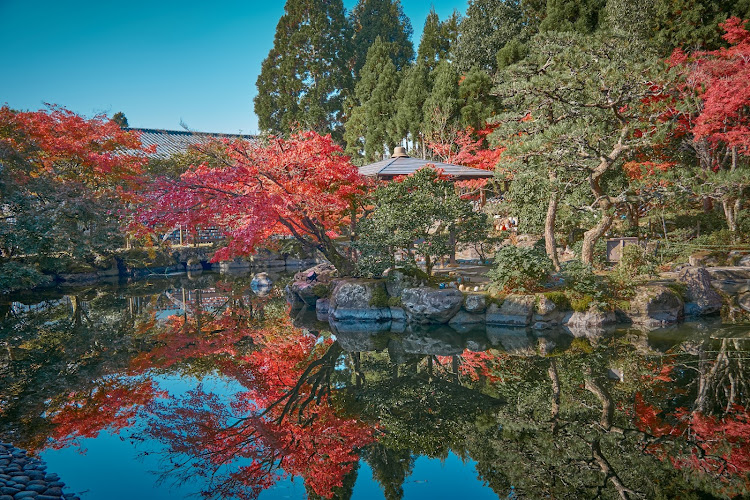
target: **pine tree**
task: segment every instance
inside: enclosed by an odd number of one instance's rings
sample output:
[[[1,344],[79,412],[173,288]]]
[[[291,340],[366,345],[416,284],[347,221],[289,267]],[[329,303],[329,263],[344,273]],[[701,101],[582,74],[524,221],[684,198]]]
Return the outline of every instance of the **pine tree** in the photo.
[[[351,31],[345,16],[342,0],[287,0],[285,11],[277,26],[273,47],[264,61],[257,81],[258,95],[254,98],[255,111],[258,116],[260,129],[274,133],[286,134],[293,128],[299,126],[324,134],[340,135],[343,103],[352,86],[352,76],[347,64],[350,59],[351,49],[350,45]]]
[[[347,122],[344,138],[347,144],[347,151],[353,158],[360,157],[363,151],[366,160],[373,161],[381,159],[385,147],[392,148],[394,142],[388,132],[396,111],[396,102],[394,98],[399,88],[398,74],[391,57],[389,44],[378,36],[367,54],[367,59],[360,73],[360,78],[355,87],[355,105]]]
[[[456,62],[461,72],[465,72],[476,66],[492,75],[496,70],[496,53],[509,42],[520,35],[522,27],[521,19],[522,15],[518,0],[471,0],[465,16],[460,25],[458,42],[456,50]]]
[[[350,23],[354,30],[352,39],[353,49],[353,66],[355,75],[359,76],[360,69],[364,66],[369,48],[374,42],[379,35],[383,42],[387,43],[396,69],[400,70],[408,65],[414,56],[414,51],[411,39],[413,31],[410,20],[404,13],[399,0],[359,0],[350,15]]]

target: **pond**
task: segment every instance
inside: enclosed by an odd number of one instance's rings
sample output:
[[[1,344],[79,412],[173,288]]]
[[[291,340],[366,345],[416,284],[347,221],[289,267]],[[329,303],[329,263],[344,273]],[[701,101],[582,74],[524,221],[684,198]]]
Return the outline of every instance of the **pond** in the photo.
[[[423,328],[401,327],[382,333],[362,325],[331,325],[316,321],[314,311],[289,313],[283,297],[284,276],[272,276],[277,284],[271,289],[253,286],[250,278],[206,274],[197,278],[178,277],[17,296],[0,305],[0,439],[39,456],[83,499],[182,498],[197,494],[210,498],[389,498],[737,498],[750,496],[750,342],[749,327],[720,325],[719,320],[648,332],[624,329],[575,337],[566,332],[492,328],[459,332],[446,327]]]

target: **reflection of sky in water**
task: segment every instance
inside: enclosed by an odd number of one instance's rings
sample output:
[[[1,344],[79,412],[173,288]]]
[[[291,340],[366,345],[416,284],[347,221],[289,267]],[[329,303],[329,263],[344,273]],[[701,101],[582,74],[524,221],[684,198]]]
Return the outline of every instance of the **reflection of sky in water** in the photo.
[[[171,484],[169,477],[160,485],[157,473],[163,459],[155,452],[157,443],[153,441],[135,443],[129,438],[136,434],[140,421],[134,427],[123,430],[120,434],[101,432],[97,438],[80,439],[81,447],[70,447],[60,450],[49,449],[41,453],[50,471],[57,473],[67,485],[67,491],[79,494],[82,499],[132,500],[167,499],[180,499],[199,494],[203,485],[195,482],[178,485]],[[420,457],[416,460],[413,472],[404,483],[404,498],[450,498],[493,499],[497,498],[493,491],[478,480],[473,460],[464,461],[451,452],[445,460]],[[382,488],[373,478],[371,468],[361,460],[351,500],[384,499]],[[263,500],[278,499],[304,499],[307,495],[301,478],[289,478],[262,492],[259,498]],[[158,389],[168,391],[171,396],[182,396],[200,383],[193,377],[155,376],[154,381]],[[238,383],[216,377],[209,377],[200,381],[207,392],[212,392],[228,400],[236,392],[244,390]]]

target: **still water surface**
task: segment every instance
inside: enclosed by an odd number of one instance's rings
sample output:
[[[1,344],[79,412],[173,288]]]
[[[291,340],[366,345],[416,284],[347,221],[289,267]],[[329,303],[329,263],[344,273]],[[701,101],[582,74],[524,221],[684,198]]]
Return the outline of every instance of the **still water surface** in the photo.
[[[750,393],[750,327],[722,325],[715,321],[650,332],[623,329],[609,332],[543,332],[498,328],[457,332],[445,326],[427,329],[398,326],[379,332],[357,325],[330,325],[316,321],[314,312],[288,312],[280,288],[254,289],[250,279],[206,275],[195,279],[147,280],[124,286],[103,285],[15,297],[0,307],[0,439],[40,454],[81,498],[185,498],[193,494],[216,498],[595,498],[742,498],[750,494],[750,419],[746,410]]]

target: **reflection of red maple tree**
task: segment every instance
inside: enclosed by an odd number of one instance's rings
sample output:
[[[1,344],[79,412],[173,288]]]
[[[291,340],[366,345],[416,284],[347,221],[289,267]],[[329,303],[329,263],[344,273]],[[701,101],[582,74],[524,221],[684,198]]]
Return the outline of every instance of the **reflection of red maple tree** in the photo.
[[[727,483],[727,491],[737,493],[750,490],[750,414],[744,406],[729,403],[716,415],[708,413],[700,398],[692,410],[682,407],[667,409],[660,408],[639,391],[635,396],[633,413],[635,426],[645,434],[647,444],[645,450],[663,460],[669,459],[675,467],[684,468],[719,477]],[[652,373],[643,378],[654,394],[667,393],[666,384],[672,387],[675,364],[675,359],[665,358],[664,364],[648,366]],[[718,382],[709,378],[711,374],[716,374],[730,366],[731,358],[726,351],[727,341],[723,340],[717,359],[705,367],[700,386],[704,388],[708,384]]]
[[[262,347],[246,356],[238,356],[237,360],[248,375],[234,378],[247,387],[248,391],[236,394],[232,403],[228,404],[217,396],[199,389],[193,390],[182,400],[161,400],[150,406],[154,416],[148,433],[167,444],[174,470],[190,470],[187,474],[210,476],[214,481],[207,496],[237,496],[253,498],[285,476],[301,476],[316,495],[331,496],[334,487],[342,485],[344,478],[358,460],[357,450],[373,440],[373,429],[355,419],[343,418],[337,415],[330,398],[330,374],[341,350],[329,341],[321,343],[313,336],[292,327],[287,318],[263,329],[256,329],[253,337]],[[177,457],[187,457],[181,463]]]
[[[53,449],[61,449],[72,444],[80,446],[80,438],[94,438],[103,430],[117,431],[131,425],[139,409],[153,400],[158,394],[151,380],[108,379],[86,393],[77,392],[67,395],[66,401],[61,407],[50,410],[49,420],[54,426],[51,436]]]

